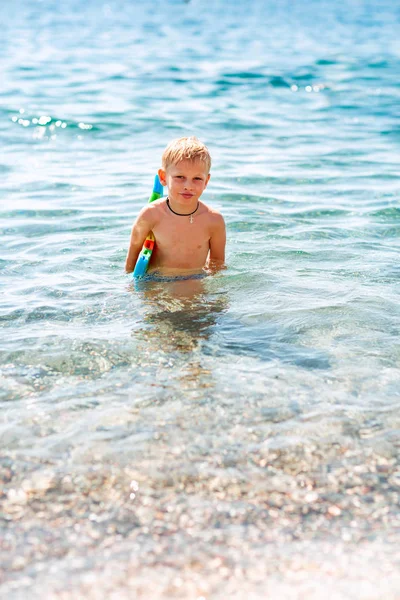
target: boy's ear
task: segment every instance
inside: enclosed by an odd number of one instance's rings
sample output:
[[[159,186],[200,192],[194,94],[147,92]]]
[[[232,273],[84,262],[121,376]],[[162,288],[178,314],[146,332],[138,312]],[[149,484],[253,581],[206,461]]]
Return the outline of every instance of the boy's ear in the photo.
[[[164,186],[166,186],[167,183],[166,178],[166,171],[161,168],[158,170],[158,174],[161,184]]]

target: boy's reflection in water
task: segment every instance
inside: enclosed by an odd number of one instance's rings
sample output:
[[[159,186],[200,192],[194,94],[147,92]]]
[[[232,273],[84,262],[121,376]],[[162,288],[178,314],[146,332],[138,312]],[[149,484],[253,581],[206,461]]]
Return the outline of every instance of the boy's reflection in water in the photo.
[[[212,294],[207,291],[207,282],[203,278],[160,282],[144,281],[135,282],[135,290],[143,299],[146,305],[146,313],[144,317],[145,326],[133,332],[139,343],[139,351],[147,356],[149,368],[156,369],[156,379],[160,382],[171,384],[173,379],[178,378],[180,390],[203,390],[214,386],[211,371],[204,366],[204,355],[201,348],[203,342],[209,341],[214,331],[219,317],[229,308],[226,294]]]

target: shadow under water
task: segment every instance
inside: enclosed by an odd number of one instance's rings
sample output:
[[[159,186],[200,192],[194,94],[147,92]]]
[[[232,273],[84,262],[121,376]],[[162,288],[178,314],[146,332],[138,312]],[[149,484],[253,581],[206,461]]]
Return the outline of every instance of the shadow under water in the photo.
[[[141,351],[154,359],[161,352],[167,354],[169,363],[175,364],[174,357],[178,352],[181,358],[186,355],[187,363],[180,368],[185,370],[185,378],[189,369],[198,374],[202,371],[201,362],[206,357],[240,356],[257,357],[262,363],[277,360],[281,363],[291,364],[309,370],[330,368],[330,358],[327,353],[315,348],[307,347],[300,343],[298,333],[282,323],[272,322],[261,319],[239,319],[229,316],[230,305],[228,291],[209,292],[206,279],[189,279],[163,282],[144,281],[135,283],[135,290],[141,297],[145,305],[144,325],[131,333],[140,341]]]
[[[174,380],[182,391],[190,389],[200,392],[214,387],[213,377],[204,350],[204,345],[211,340],[222,317],[230,307],[227,293],[210,293],[204,280],[189,279],[164,282],[142,282],[135,286],[135,290],[140,296],[145,308],[142,324],[138,329],[132,330],[132,335],[137,341],[137,351],[139,355],[146,357],[147,368],[153,372],[153,379],[168,387]]]

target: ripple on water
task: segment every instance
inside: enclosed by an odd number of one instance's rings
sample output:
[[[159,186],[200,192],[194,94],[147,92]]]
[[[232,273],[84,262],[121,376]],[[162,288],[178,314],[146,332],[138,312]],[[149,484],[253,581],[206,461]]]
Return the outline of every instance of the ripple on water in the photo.
[[[218,0],[199,17],[196,2],[126,6],[66,3],[61,6],[25,1],[0,7],[2,71],[0,137],[4,149],[0,166],[1,294],[0,457],[0,501],[2,505],[0,563],[5,567],[1,593],[6,597],[166,598],[265,597],[266,580],[270,597],[322,599],[328,586],[333,597],[396,600],[399,589],[399,360],[397,156],[398,72],[395,4],[388,1],[350,4],[303,2],[293,4],[253,2],[230,7]],[[167,140],[187,134],[196,134],[211,147],[214,170],[204,199],[224,212],[228,233],[228,270],[199,282],[155,282],[136,287],[122,273],[132,221],[145,202]]]

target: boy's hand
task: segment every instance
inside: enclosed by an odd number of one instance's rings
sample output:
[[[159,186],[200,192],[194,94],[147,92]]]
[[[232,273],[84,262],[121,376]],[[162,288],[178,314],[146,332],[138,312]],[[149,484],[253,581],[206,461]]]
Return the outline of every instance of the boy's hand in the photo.
[[[129,250],[126,258],[125,269],[126,273],[130,273],[133,272],[140,252],[144,242],[154,225],[153,221],[151,217],[152,211],[150,206],[147,206],[141,210],[133,226],[131,234]]]

